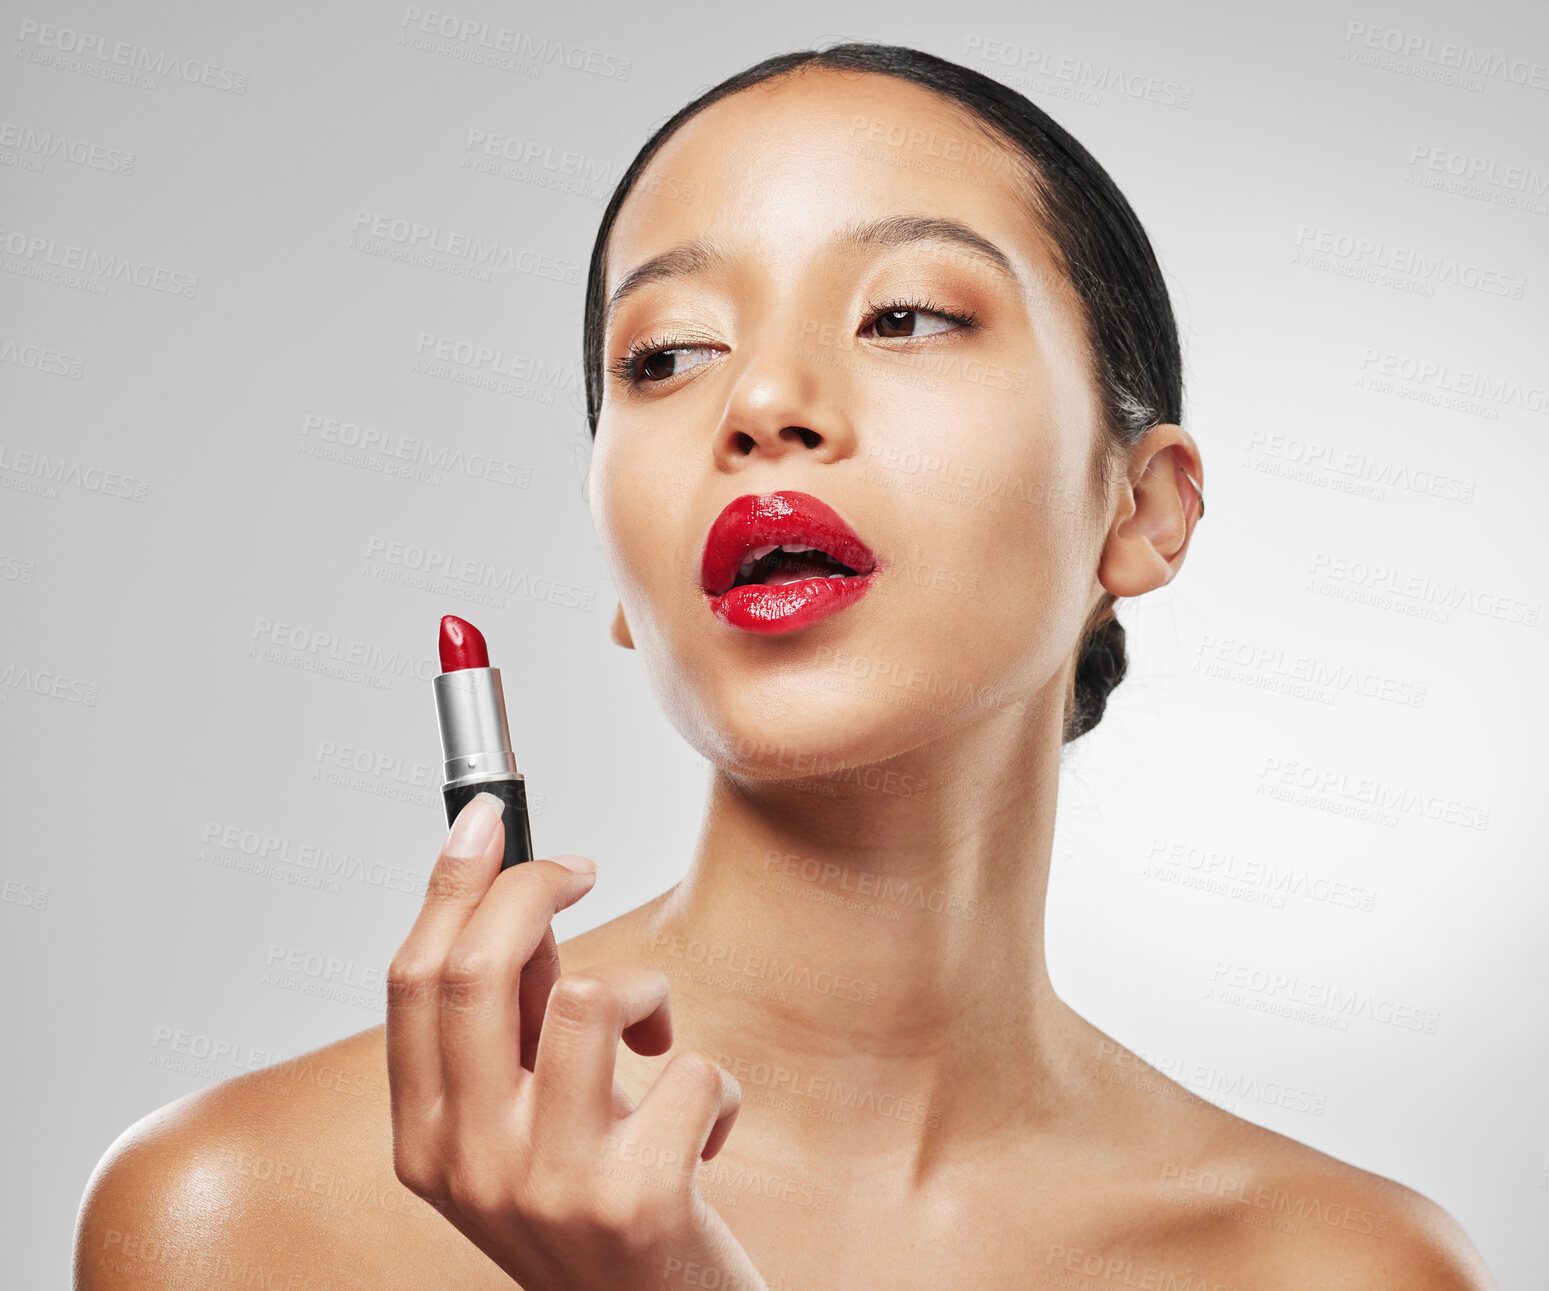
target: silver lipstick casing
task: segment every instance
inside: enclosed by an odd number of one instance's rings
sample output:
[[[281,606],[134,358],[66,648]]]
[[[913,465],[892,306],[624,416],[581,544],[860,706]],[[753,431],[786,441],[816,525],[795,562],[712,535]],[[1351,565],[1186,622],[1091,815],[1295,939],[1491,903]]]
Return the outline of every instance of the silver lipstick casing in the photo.
[[[471,780],[521,778],[512,752],[502,681],[497,667],[461,669],[436,675],[433,682],[443,760],[443,786],[458,785]]]
[[[511,743],[500,671],[492,667],[460,669],[439,674],[432,680],[443,759],[442,793],[449,826],[466,803],[480,792],[489,792],[502,799],[505,845],[502,870],[533,858],[524,778],[517,769]]]

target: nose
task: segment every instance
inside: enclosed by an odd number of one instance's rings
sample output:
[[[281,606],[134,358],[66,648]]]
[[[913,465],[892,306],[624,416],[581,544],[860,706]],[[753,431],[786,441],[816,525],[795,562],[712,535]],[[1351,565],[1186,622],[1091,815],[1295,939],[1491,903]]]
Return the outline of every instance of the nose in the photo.
[[[761,461],[774,462],[791,455],[825,463],[841,460],[855,453],[856,433],[841,405],[843,373],[819,371],[798,343],[751,343],[731,359],[740,364],[715,431],[712,448],[718,470],[735,472]]]

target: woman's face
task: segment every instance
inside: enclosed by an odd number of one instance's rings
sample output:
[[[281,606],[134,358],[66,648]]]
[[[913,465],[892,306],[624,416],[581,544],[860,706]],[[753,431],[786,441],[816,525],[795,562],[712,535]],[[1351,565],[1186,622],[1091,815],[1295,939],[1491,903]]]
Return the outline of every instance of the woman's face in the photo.
[[[589,497],[634,645],[668,717],[698,751],[724,768],[755,777],[787,777],[889,758],[972,722],[1040,720],[1063,709],[1065,668],[1099,588],[1096,572],[1107,516],[1090,468],[1100,417],[1074,300],[1019,189],[1016,157],[942,97],[894,77],[823,70],[742,91],[708,108],[676,132],[648,166],[618,215],[608,250],[605,299],[646,262],[674,251],[618,299],[604,330],[604,396],[591,468]],[[840,590],[804,582],[787,592],[731,593],[704,586],[707,537],[728,503],[793,490],[831,507],[875,556],[875,569]],[[767,502],[734,506],[721,538],[764,547],[745,517],[781,511]],[[752,575],[777,583],[831,571],[777,555]],[[812,621],[809,605],[835,593],[842,607]],[[860,567],[871,558],[850,548],[833,553]]]

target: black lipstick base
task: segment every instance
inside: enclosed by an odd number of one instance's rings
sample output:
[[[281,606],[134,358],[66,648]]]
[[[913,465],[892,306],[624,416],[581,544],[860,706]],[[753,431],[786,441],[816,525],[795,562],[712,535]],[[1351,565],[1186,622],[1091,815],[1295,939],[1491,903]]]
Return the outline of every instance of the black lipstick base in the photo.
[[[505,829],[502,871],[514,865],[534,859],[526,801],[525,780],[520,777],[443,786],[443,793],[449,827],[466,803],[481,792],[488,792],[502,799],[504,806],[502,817]]]

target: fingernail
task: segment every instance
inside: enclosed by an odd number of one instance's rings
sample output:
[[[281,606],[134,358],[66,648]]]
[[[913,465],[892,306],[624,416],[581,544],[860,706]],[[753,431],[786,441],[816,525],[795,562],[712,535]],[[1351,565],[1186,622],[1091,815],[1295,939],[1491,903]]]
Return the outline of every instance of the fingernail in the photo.
[[[444,845],[445,854],[459,858],[475,858],[481,855],[487,847],[502,816],[504,805],[500,798],[488,792],[480,792],[463,807],[456,818]]]
[[[572,855],[560,855],[548,858],[563,867],[580,874],[587,874],[596,873],[598,868],[595,862],[589,858]]]

